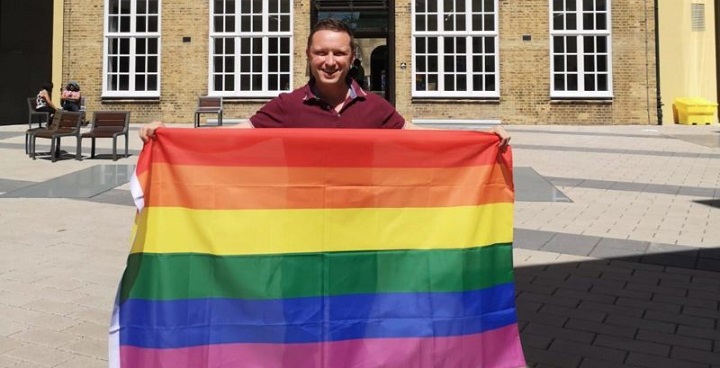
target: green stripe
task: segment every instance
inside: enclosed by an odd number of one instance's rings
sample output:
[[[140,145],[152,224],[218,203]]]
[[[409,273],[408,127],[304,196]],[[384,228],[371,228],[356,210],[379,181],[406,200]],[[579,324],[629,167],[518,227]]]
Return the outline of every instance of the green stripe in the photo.
[[[157,300],[168,300],[206,298],[268,299],[368,293],[413,292],[455,292],[480,289],[513,281],[511,244],[506,243],[469,249],[416,251],[346,252],[223,257],[204,254],[172,254],[138,253],[130,255],[122,284],[121,301],[131,298]]]

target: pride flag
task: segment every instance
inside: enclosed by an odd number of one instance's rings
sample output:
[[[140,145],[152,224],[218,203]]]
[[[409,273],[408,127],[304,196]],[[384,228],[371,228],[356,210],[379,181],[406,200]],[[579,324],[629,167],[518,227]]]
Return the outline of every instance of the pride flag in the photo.
[[[161,129],[140,155],[132,188],[139,209],[130,253],[118,293],[110,329],[110,366],[121,368],[235,368],[392,368],[519,367],[525,364],[520,343],[515,305],[512,261],[513,195],[511,152],[499,152],[495,135],[464,131],[334,130],[298,129]]]

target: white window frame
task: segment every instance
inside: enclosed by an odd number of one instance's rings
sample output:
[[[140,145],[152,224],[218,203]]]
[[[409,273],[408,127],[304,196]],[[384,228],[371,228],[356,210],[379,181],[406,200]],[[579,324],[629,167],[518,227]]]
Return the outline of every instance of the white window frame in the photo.
[[[550,77],[550,94],[551,98],[596,98],[609,99],[613,97],[613,89],[612,24],[612,0],[606,0],[607,4],[607,22],[605,30],[583,30],[583,0],[576,0],[576,23],[577,29],[573,30],[553,30],[553,19],[554,15],[553,6],[553,0],[549,0],[549,31],[550,69],[549,73]],[[607,64],[608,68],[607,75],[608,91],[586,91],[584,77],[586,73],[585,70],[584,58],[587,54],[584,51],[584,44],[583,40],[585,36],[600,37],[606,37],[607,41]],[[557,91],[555,85],[555,61],[554,36],[569,37],[577,37],[577,59],[578,91]],[[597,73],[597,71],[593,71],[588,73]]]
[[[411,19],[412,35],[411,44],[412,70],[412,97],[442,98],[500,98],[499,23],[499,0],[493,0],[494,12],[494,29],[490,31],[472,31],[472,2],[481,0],[465,0],[465,16],[466,31],[444,31],[443,26],[444,2],[453,0],[427,0],[431,1],[437,1],[438,14],[436,27],[438,31],[416,31],[416,6],[415,1],[411,1]],[[473,48],[472,37],[494,37],[494,66],[495,88],[491,91],[474,91],[473,68]],[[438,44],[438,75],[437,90],[417,90],[416,85],[417,68],[416,61],[417,53],[415,40],[419,37],[436,37]],[[444,41],[449,38],[466,37],[466,72],[466,91],[445,91],[445,75],[449,73],[458,74],[454,72],[445,72],[444,51]]]
[[[256,98],[273,98],[284,92],[290,92],[294,85],[294,8],[294,1],[290,0],[289,17],[289,29],[285,31],[269,31],[269,19],[276,13],[270,14],[268,0],[263,0],[263,10],[261,14],[263,28],[261,32],[247,31],[242,33],[240,21],[242,13],[240,2],[249,0],[236,0],[234,32],[214,32],[214,0],[209,0],[209,7],[208,72],[208,95],[212,96],[227,97]],[[262,38],[262,51],[260,55],[262,59],[262,89],[258,91],[244,91],[240,89],[241,79],[240,61],[241,43],[241,38]],[[234,38],[234,47],[235,51],[234,58],[234,86],[232,91],[214,91],[214,38]],[[289,81],[287,89],[269,91],[269,74],[268,70],[269,64],[269,41],[272,38],[280,39],[285,38],[289,39],[289,72]]]
[[[102,97],[109,97],[134,98],[149,98],[160,97],[161,91],[161,45],[162,39],[161,35],[162,23],[162,0],[156,0],[158,4],[158,11],[157,15],[158,23],[158,27],[157,32],[136,32],[137,19],[138,15],[137,10],[137,0],[130,0],[131,7],[130,16],[130,32],[110,32],[110,0],[104,0],[104,29],[103,52]],[[110,90],[109,79],[109,39],[124,38],[129,39],[129,81],[129,89],[126,91]],[[157,64],[156,68],[157,72],[153,73],[145,72],[141,73],[136,71],[136,40],[139,38],[157,38]],[[157,90],[149,91],[139,91],[135,90],[135,76],[139,74],[157,74]]]

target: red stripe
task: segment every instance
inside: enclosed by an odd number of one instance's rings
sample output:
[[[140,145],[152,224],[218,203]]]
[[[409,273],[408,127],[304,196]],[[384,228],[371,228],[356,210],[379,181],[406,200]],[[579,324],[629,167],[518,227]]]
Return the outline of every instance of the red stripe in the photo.
[[[496,135],[485,132],[461,131],[355,129],[219,129],[161,128],[156,131],[157,139],[152,146],[152,161],[183,165],[250,166],[329,167],[460,167],[493,164],[498,163],[510,168],[510,149],[500,156],[497,148],[498,140]]]

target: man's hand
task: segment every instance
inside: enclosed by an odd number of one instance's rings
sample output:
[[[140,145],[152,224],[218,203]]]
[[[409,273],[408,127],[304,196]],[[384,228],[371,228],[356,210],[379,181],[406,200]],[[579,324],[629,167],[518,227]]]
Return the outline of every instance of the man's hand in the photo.
[[[497,135],[500,139],[499,147],[502,148],[507,147],[511,138],[511,137],[507,131],[501,126],[497,125],[490,129],[490,133],[491,132]]]
[[[166,126],[160,121],[154,121],[141,127],[140,132],[139,130],[139,135],[143,142],[147,142],[147,141],[155,136],[155,129]]]

